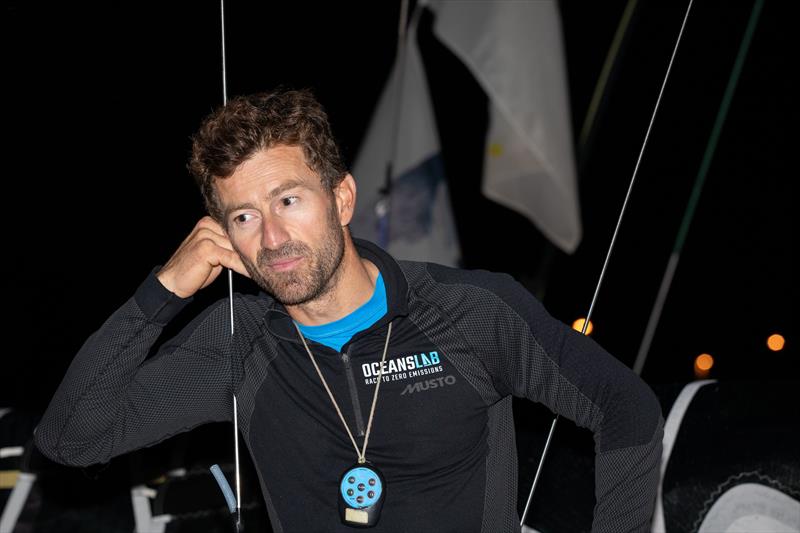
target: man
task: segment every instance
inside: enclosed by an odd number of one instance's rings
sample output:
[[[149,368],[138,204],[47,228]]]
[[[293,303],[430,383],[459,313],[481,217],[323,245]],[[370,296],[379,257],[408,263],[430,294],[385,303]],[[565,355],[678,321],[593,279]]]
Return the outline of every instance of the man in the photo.
[[[238,426],[258,472],[273,529],[277,532],[351,531],[353,526],[370,525],[381,532],[518,532],[516,451],[511,406],[511,395],[527,397],[593,431],[596,443],[596,504],[593,531],[647,531],[657,485],[663,421],[657,399],[641,380],[591,340],[549,316],[540,303],[509,275],[456,269],[428,263],[397,261],[373,243],[351,238],[348,227],[356,201],[356,184],[342,163],[323,110],[307,91],[277,91],[234,99],[205,120],[194,140],[190,167],[201,188],[210,216],[202,219],[164,267],[150,274],[133,296],[82,346],[35,434],[38,447],[55,461],[75,465],[98,463],[210,421],[232,420],[232,391],[238,396]],[[198,291],[213,281],[226,266],[256,281],[266,294],[234,298],[235,335],[231,336],[227,300],[206,309],[152,357],[145,359],[162,329]]]

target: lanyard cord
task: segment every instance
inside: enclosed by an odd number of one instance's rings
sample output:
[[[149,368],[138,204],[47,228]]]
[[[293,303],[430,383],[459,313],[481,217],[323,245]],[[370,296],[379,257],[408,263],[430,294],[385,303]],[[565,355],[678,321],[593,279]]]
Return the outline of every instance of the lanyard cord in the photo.
[[[375,411],[380,385],[382,380],[383,368],[388,348],[392,327],[391,321],[389,325],[382,357],[378,379],[376,384],[371,408],[364,440],[363,448],[360,452],[354,437],[345,420],[343,414],[322,374],[320,369],[307,343],[305,338],[296,323],[294,324],[316,371],[327,393],[333,404],[338,415],[344,426],[358,456],[358,463],[362,464],[366,462],[365,456]]]

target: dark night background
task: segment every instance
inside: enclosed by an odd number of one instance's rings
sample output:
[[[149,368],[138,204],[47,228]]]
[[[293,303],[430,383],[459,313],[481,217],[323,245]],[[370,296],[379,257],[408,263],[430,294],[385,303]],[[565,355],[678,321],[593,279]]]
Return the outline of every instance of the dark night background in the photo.
[[[190,137],[204,116],[222,102],[219,6],[217,1],[185,3],[138,2],[46,4],[11,1],[2,10],[3,164],[7,219],[3,281],[5,347],[0,368],[0,404],[37,415],[44,409],[81,343],[127,298],[155,265],[164,263],[203,214],[201,197],[185,168]],[[693,380],[693,357],[706,351],[716,358],[710,377],[740,383],[769,406],[772,385],[786,379],[796,391],[798,363],[796,314],[790,308],[797,295],[795,245],[796,171],[789,166],[793,86],[789,81],[797,54],[789,48],[790,2],[766,0],[642,377],[661,392]],[[574,256],[555,251],[525,218],[481,197],[479,187],[487,119],[486,97],[467,70],[431,33],[432,14],[422,16],[419,37],[435,107],[465,267],[510,272],[540,297],[552,315],[567,323],[586,315],[687,3],[639,1],[588,143],[578,149],[578,136],[601,68],[626,2],[560,2],[585,237]],[[632,365],[687,203],[753,3],[696,0],[593,316],[595,339],[623,362]],[[400,0],[379,2],[227,2],[226,13],[229,96],[264,90],[280,85],[312,88],[327,109],[348,163],[352,164],[394,59]],[[556,443],[582,450],[582,462],[556,452],[542,482],[546,487],[561,483],[567,494],[581,492],[591,502],[591,438],[565,422]],[[544,439],[525,428],[545,431],[550,417],[525,402],[517,404],[521,505]],[[80,485],[84,501],[61,503],[84,518],[129,516],[127,471],[116,490]],[[200,304],[226,294],[226,284],[219,280],[197,298]],[[783,352],[769,352],[764,341],[775,331],[787,338]],[[197,442],[208,443],[215,430],[202,428],[191,432]],[[55,531],[63,531],[62,515],[54,511]],[[125,469],[115,460],[106,480]],[[591,521],[591,503],[576,520]],[[248,291],[247,280],[237,278],[236,287]],[[549,508],[548,494],[538,508]],[[580,530],[573,524],[555,530]]]
[[[180,7],[138,3],[55,6],[14,2],[4,8],[2,45],[6,110],[3,117],[8,233],[3,279],[7,310],[3,374],[0,404],[42,410],[81,343],[134,289],[154,265],[164,263],[203,213],[201,198],[185,168],[189,138],[203,116],[221,102],[219,5],[201,1]],[[798,368],[792,305],[796,291],[794,212],[796,173],[789,169],[789,38],[785,3],[768,1],[762,12],[643,375],[651,384],[691,381],[693,357],[704,351],[716,356],[712,376],[724,379],[791,379]],[[478,189],[487,116],[485,96],[464,67],[431,34],[432,15],[423,17],[419,38],[433,94],[466,267],[509,271],[539,295],[552,314],[568,323],[586,313],[683,15],[685,3],[639,2],[589,142],[578,154],[584,238],[574,256],[555,253],[548,269],[541,265],[549,252],[537,230],[523,218],[481,197]],[[627,364],[632,365],[706,145],[753,3],[697,1],[694,6],[593,316],[596,340]],[[230,2],[226,8],[229,95],[268,89],[280,84],[312,88],[327,108],[348,162],[353,160],[394,58],[399,2],[257,3]],[[590,98],[625,3],[561,2],[575,145]],[[769,352],[764,340],[775,331],[788,339],[783,352]]]

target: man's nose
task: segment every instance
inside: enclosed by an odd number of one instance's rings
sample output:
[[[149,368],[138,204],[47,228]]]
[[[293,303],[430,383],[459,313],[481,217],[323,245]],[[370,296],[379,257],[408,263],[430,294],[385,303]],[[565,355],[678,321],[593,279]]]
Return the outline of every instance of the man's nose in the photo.
[[[290,239],[289,235],[283,223],[279,217],[274,216],[264,217],[261,246],[268,249],[276,250],[284,243]]]

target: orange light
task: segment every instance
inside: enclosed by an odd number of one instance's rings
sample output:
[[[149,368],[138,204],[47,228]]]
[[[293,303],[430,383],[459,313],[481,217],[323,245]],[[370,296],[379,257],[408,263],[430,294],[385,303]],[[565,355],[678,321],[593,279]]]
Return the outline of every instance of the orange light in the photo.
[[[694,364],[694,371],[695,375],[698,379],[707,377],[710,373],[710,369],[713,367],[714,361],[712,356],[706,353],[704,353],[696,357]]]
[[[576,331],[581,332],[583,329],[585,321],[585,318],[580,318],[575,320],[572,326]],[[591,320],[590,320],[585,334],[588,336],[592,333],[593,329],[593,324]]]
[[[767,345],[771,351],[779,351],[783,349],[785,342],[784,337],[779,334],[772,334],[767,340]]]

